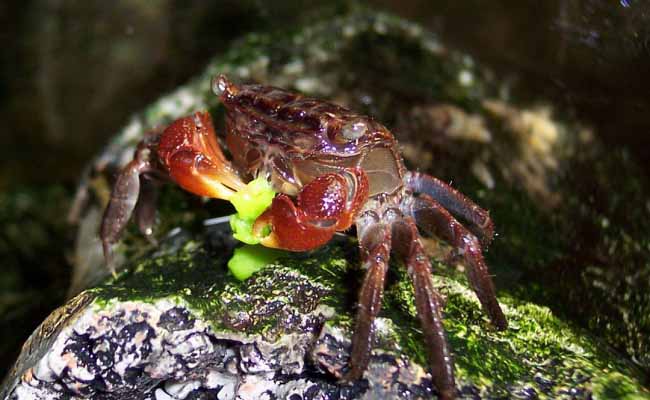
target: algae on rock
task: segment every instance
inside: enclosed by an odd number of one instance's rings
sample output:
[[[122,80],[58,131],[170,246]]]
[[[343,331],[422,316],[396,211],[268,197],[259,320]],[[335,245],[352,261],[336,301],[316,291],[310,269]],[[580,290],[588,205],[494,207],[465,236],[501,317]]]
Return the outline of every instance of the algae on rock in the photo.
[[[401,265],[393,265],[382,317],[377,322],[377,342],[365,380],[349,385],[336,385],[330,373],[346,369],[355,291],[348,283],[352,276],[361,277],[356,258],[347,255],[356,252],[354,241],[342,239],[307,254],[288,253],[243,283],[228,273],[225,264],[233,244],[225,232],[207,232],[203,243],[177,237],[161,244],[163,252],[170,246],[181,250],[140,259],[112,281],[82,293],[67,308],[44,323],[47,348],[40,351],[25,371],[16,371],[22,379],[4,388],[16,398],[120,398],[128,393],[133,397],[159,398],[210,395],[225,398],[251,399],[263,396],[296,394],[304,398],[430,398],[435,392],[426,369],[410,283]],[[583,331],[557,319],[548,309],[507,296],[500,297],[511,326],[507,332],[494,332],[462,275],[448,270],[435,280],[446,299],[446,326],[454,351],[459,391],[464,395],[492,398],[502,396],[588,398],[592,396],[623,398],[644,397],[636,371]]]

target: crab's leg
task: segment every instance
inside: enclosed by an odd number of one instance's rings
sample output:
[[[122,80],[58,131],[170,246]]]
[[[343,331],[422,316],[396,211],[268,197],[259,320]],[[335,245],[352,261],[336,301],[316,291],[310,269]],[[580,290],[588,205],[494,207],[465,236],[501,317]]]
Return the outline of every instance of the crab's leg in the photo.
[[[406,179],[407,186],[415,192],[422,193],[429,195],[445,208],[458,217],[468,222],[470,227],[475,234],[480,237],[483,246],[487,246],[491,242],[494,235],[494,226],[488,211],[484,210],[460,192],[437,178],[417,172],[410,172]]]
[[[350,360],[350,369],[343,379],[349,381],[359,379],[367,367],[370,357],[373,339],[373,323],[380,310],[382,301],[385,280],[391,249],[391,232],[390,225],[375,222],[369,217],[360,217],[357,222],[357,231],[362,261],[362,267],[367,271],[359,294],[358,307],[354,332],[352,339],[352,348]]]
[[[150,241],[154,241],[152,231],[155,215],[156,186],[158,182],[171,179],[185,189],[196,194],[211,197],[227,199],[237,190],[244,188],[245,184],[225,157],[217,143],[211,118],[207,112],[198,112],[190,116],[176,120],[163,131],[159,129],[155,130],[139,144],[132,161],[121,171],[113,188],[110,200],[104,214],[100,230],[100,236],[108,267],[114,272],[114,266],[112,260],[112,246],[118,242],[129,220],[134,213],[140,230]]]
[[[435,234],[455,247],[467,262],[467,268],[466,273],[469,281],[484,309],[497,329],[502,330],[507,329],[507,321],[497,300],[494,286],[482,254],[481,246],[477,238],[462,225],[437,201],[426,195],[421,195],[413,200],[410,213],[416,219],[417,223],[426,233]]]
[[[271,228],[271,232],[261,240],[261,245],[293,251],[304,251],[316,248],[328,242],[336,231],[341,231],[349,228],[356,214],[367,198],[368,194],[368,182],[366,174],[359,168],[349,168],[340,172],[321,175],[303,187],[297,197],[296,204],[288,195],[281,194],[275,197],[271,205],[255,222],[253,230],[256,235],[261,237],[267,225]]]
[[[431,371],[434,383],[440,394],[440,398],[447,399],[455,399],[455,389],[454,366],[450,347],[447,341],[442,319],[442,301],[440,296],[433,285],[431,274],[431,263],[422,246],[417,228],[413,219],[409,217],[393,223],[393,243],[397,254],[404,260],[414,288],[416,310],[422,326],[428,356],[431,367]]]
[[[156,208],[158,196],[159,183],[157,179],[147,174],[140,175],[140,192],[134,212],[134,217],[140,232],[142,233],[151,244],[156,245],[157,243],[153,233],[153,227],[155,222],[156,212]]]
[[[119,241],[122,233],[132,215],[138,201],[141,189],[141,176],[146,173],[156,170],[151,160],[152,149],[148,146],[143,144],[137,147],[134,158],[121,172],[118,176],[113,188],[109,202],[104,213],[100,229],[100,236],[102,243],[104,255],[109,269],[114,273],[115,271],[112,258],[112,246]],[[149,207],[149,205],[144,205],[141,207]]]

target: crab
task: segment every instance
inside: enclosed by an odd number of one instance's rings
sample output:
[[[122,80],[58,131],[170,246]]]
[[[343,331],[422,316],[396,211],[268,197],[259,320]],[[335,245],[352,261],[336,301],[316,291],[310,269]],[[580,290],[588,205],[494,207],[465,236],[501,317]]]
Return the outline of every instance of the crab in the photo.
[[[442,398],[455,398],[454,362],[443,325],[442,298],[433,284],[431,266],[421,235],[434,235],[450,244],[465,261],[468,280],[495,328],[505,330],[508,323],[496,298],[495,289],[482,253],[493,237],[494,227],[488,212],[455,189],[435,177],[406,169],[395,139],[389,130],[371,117],[360,115],[338,105],[269,86],[233,83],[223,75],[213,78],[212,88],[225,108],[226,144],[232,156],[230,161],[220,149],[209,112],[197,112],[147,136],[138,146],[133,159],[118,176],[102,221],[100,234],[106,259],[111,264],[111,247],[118,242],[128,221],[134,216],[142,233],[151,239],[155,212],[155,189],[159,181],[170,181],[196,195],[228,200],[251,180],[261,176],[268,180],[277,193],[271,204],[254,222],[253,230],[264,246],[298,252],[314,249],[327,243],[335,233],[345,231],[355,225],[364,277],[360,290],[348,370],[338,377],[346,382],[360,379],[369,363],[373,339],[373,323],[380,311],[385,281],[391,254],[404,263],[413,285],[417,315],[420,320],[434,384]]]

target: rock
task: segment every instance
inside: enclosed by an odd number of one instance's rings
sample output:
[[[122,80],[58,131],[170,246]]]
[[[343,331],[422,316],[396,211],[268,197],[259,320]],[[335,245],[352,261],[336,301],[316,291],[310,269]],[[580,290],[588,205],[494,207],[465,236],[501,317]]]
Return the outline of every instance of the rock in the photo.
[[[519,398],[648,398],[640,367],[647,367],[647,281],[615,279],[634,265],[612,261],[642,259],[647,232],[622,226],[599,228],[593,236],[610,247],[609,258],[572,259],[586,242],[575,227],[590,227],[623,209],[620,197],[647,190],[634,177],[634,164],[628,162],[631,179],[618,183],[603,167],[616,162],[616,156],[603,151],[591,130],[557,116],[552,106],[517,103],[517,88],[502,84],[466,55],[449,50],[419,26],[388,15],[361,10],[302,28],[294,35],[249,35],[185,86],[164,97],[136,116],[95,160],[85,176],[71,216],[79,225],[73,293],[92,286],[50,317],[31,337],[3,387],[2,398],[234,398],[429,398],[435,394],[426,366],[410,285],[400,265],[392,265],[381,318],[377,321],[377,343],[364,381],[342,386],[331,377],[346,365],[357,284],[361,278],[354,244],[342,238],[315,252],[288,255],[241,283],[228,274],[225,265],[233,245],[227,234],[215,228],[209,218],[229,213],[226,205],[199,200],[169,185],[161,198],[157,235],[162,245],[153,247],[134,231],[128,232],[117,252],[122,266],[118,278],[107,281],[95,232],[114,172],[130,158],[135,145],[146,130],[205,107],[219,116],[222,110],[208,89],[211,76],[225,72],[235,79],[256,80],[329,98],[375,116],[390,127],[402,142],[407,162],[449,180],[492,212],[500,234],[487,255],[510,327],[506,332],[493,332],[460,271],[435,264],[435,284],[446,298],[445,324],[455,357],[458,390],[464,398],[514,397]],[[622,189],[602,208],[595,207],[586,189],[576,190],[575,183],[583,178],[593,187]],[[557,282],[558,270],[566,276],[566,266],[576,266],[575,275]],[[444,255],[448,250],[432,240],[431,249]],[[614,345],[631,358],[625,358],[602,343]],[[641,219],[649,210],[635,210]],[[605,278],[591,280],[589,272]]]
[[[212,230],[205,234],[206,243],[172,237],[161,245],[162,251],[180,246],[180,250],[144,258],[110,282],[84,292],[50,317],[29,341],[14,373],[15,380],[6,383],[3,398],[96,398],[100,399],[149,398],[154,399],[225,398],[255,399],[260,398],[430,398],[435,391],[426,368],[409,281],[399,265],[393,265],[393,275],[386,296],[384,316],[377,321],[377,344],[364,380],[348,385],[337,385],[332,373],[346,369],[355,290],[348,283],[361,277],[352,241],[340,239],[322,249],[306,254],[288,254],[244,282],[238,281],[228,273],[225,265],[233,245],[227,230]],[[464,279],[457,272],[449,271],[435,279],[447,300],[446,325],[455,353],[459,391],[470,397],[518,396],[525,398],[574,394],[576,398],[641,394],[637,372],[584,332],[558,319],[547,309],[506,295],[500,297],[511,327],[503,333],[493,331]]]

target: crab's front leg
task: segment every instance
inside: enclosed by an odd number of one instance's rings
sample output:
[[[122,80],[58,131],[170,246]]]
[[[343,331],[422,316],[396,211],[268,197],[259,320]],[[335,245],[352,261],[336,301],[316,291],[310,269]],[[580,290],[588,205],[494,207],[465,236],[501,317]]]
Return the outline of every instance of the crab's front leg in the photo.
[[[100,236],[102,243],[104,255],[108,267],[114,274],[115,270],[112,259],[112,246],[118,242],[134,211],[141,231],[146,237],[150,238],[150,226],[153,222],[150,210],[154,207],[146,201],[155,199],[154,188],[151,183],[145,181],[152,178],[147,176],[159,172],[159,166],[155,161],[155,145],[155,141],[142,141],[137,148],[133,160],[127,164],[117,177],[116,181],[113,187],[109,201],[104,213],[100,229]],[[142,191],[145,195],[141,196]]]
[[[198,112],[190,116],[176,120],[162,132],[158,131],[141,142],[136,150],[134,158],[120,173],[113,188],[109,202],[103,217],[100,234],[106,261],[109,268],[114,271],[111,254],[113,245],[118,242],[131,216],[135,213],[140,229],[149,239],[153,240],[151,229],[155,214],[155,181],[171,180],[186,190],[198,195],[228,200],[237,191],[243,189],[245,185],[222,152],[217,142],[211,118],[207,112]]]
[[[346,168],[337,173],[330,173],[319,176],[303,187],[295,202],[288,195],[282,194],[275,197],[271,205],[255,222],[253,229],[255,236],[264,236],[264,231],[268,226],[272,231],[261,240],[261,244],[267,247],[277,248],[292,251],[304,251],[316,248],[328,242],[336,231],[343,231],[350,227],[356,215],[365,202],[368,196],[368,179],[364,171],[358,168]]]

